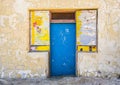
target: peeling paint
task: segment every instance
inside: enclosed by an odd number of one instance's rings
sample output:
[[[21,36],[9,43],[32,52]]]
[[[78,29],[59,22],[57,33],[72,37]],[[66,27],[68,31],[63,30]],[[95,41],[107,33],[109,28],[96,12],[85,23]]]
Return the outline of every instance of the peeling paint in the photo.
[[[0,15],[0,25],[3,29],[4,27],[5,29],[6,25],[5,21],[7,20],[10,28],[13,29],[17,29],[16,26],[18,22],[17,18],[16,20],[17,15],[15,14],[8,16],[1,15],[3,16]]]
[[[31,70],[21,70],[17,72],[19,73],[18,74],[22,75],[21,76],[21,78],[27,78],[27,77],[29,74],[32,78]]]
[[[120,75],[120,62],[119,64],[120,58],[120,7],[120,0],[70,0],[67,2],[63,3],[64,0],[55,0],[57,1],[49,0],[48,1],[42,0],[2,0],[0,4],[0,77],[3,78],[7,77],[10,78],[16,78],[37,77],[47,77],[48,73],[49,64],[48,63],[49,59],[49,55],[48,52],[41,52],[35,53],[37,52],[31,52],[33,53],[28,52],[29,46],[29,11],[27,11],[31,8],[60,8],[58,9],[67,8],[73,8],[85,9],[85,8],[89,9],[94,8],[98,8],[98,53],[78,53],[77,60],[77,71],[78,76],[82,75],[83,76],[89,76],[106,77],[104,76],[112,77]],[[69,30],[65,30],[65,32],[69,33]],[[61,31],[61,35],[64,37],[63,33]],[[95,17],[90,18],[94,20]],[[91,25],[88,26],[92,27]]]
[[[24,0],[15,0],[15,3],[13,5],[15,12],[21,14],[22,16],[27,17],[28,6],[29,7],[33,5],[29,3]]]
[[[5,15],[1,16],[0,17],[0,25],[1,27],[5,27],[5,21],[3,20],[7,19],[7,16],[3,16]]]
[[[5,73],[4,72],[4,67],[2,67],[1,70],[1,78],[4,78]]]

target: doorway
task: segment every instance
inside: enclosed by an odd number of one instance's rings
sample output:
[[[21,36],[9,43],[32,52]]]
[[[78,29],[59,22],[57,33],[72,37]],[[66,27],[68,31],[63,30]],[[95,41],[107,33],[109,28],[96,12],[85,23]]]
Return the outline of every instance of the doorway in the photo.
[[[74,23],[51,23],[50,26],[50,76],[74,76],[76,73],[76,24]]]

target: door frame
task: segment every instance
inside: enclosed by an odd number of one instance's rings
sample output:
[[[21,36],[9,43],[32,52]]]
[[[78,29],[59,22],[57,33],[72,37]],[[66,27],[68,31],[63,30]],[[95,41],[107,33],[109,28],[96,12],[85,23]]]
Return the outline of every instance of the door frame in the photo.
[[[66,11],[66,9],[58,10],[57,8],[56,10],[52,10],[52,11],[50,11],[50,19],[49,20],[50,20],[50,23],[63,23],[63,22],[56,22],[56,21],[51,22],[51,14],[52,12],[60,12],[61,13],[62,12],[62,13],[67,13],[67,12],[74,12],[75,14],[76,10],[73,10],[73,9],[67,9],[67,11]],[[77,58],[78,58],[78,52],[77,52],[77,44],[75,43],[76,45],[75,45],[76,47],[75,47],[75,50],[76,52],[75,52],[75,76],[78,76],[78,59]],[[50,56],[50,51],[48,52],[48,56],[49,56],[49,61],[48,61],[48,64],[49,66],[48,66],[49,68],[48,68],[48,76],[47,77],[50,78],[51,76],[50,75],[51,75],[50,68],[51,68],[51,64],[50,63],[51,61],[50,61],[51,56]],[[75,23],[76,24],[76,16],[75,16],[75,21],[71,21],[69,22],[69,20],[65,22],[64,23]],[[76,33],[76,27],[75,27],[75,33]],[[76,37],[76,34],[75,34],[75,37]],[[77,42],[77,39],[76,39],[76,42]],[[50,31],[49,31],[50,32]],[[49,33],[50,34],[50,33]],[[50,46],[51,46],[51,45]]]
[[[28,8],[28,13],[29,11],[28,16],[30,16],[30,11],[49,11],[50,13],[49,17],[50,15],[49,19],[50,17],[49,21],[50,20],[49,22],[51,22],[51,12],[75,12],[79,10],[97,10],[98,11],[98,8],[79,8],[81,9],[77,8],[61,8],[63,9],[59,8],[49,8],[51,9],[45,8],[40,8],[34,9],[36,8],[30,8],[29,10]],[[77,51],[77,43],[76,45],[75,59],[76,61],[75,62],[76,66],[75,64],[75,69],[76,73],[75,71],[75,76],[79,76],[78,73],[78,55],[79,51]],[[50,50],[48,51],[44,51],[48,53],[48,64],[46,74],[47,74],[47,78],[51,77],[50,76],[50,66],[51,68],[50,63]],[[76,22],[76,15],[75,17],[75,24]],[[97,23],[96,24],[98,23],[98,17],[97,19]],[[98,12],[97,13],[97,18],[98,16]],[[98,48],[98,44],[97,45],[97,50]],[[29,27],[30,29],[30,24]],[[98,38],[98,34],[97,37]],[[77,42],[77,38],[76,41]],[[96,42],[98,43],[98,41]],[[29,19],[30,19],[30,18],[29,17]],[[49,27],[50,27],[50,26],[49,25]],[[96,27],[97,27],[97,26],[96,25]],[[76,28],[75,27],[75,29],[76,29]],[[97,30],[97,29],[96,28],[96,30]],[[30,34],[30,31],[29,32]],[[49,32],[50,32],[50,31],[49,30]],[[50,33],[49,34],[50,36]],[[30,35],[29,34],[29,36],[30,36]],[[99,39],[97,39],[97,40],[98,40]]]

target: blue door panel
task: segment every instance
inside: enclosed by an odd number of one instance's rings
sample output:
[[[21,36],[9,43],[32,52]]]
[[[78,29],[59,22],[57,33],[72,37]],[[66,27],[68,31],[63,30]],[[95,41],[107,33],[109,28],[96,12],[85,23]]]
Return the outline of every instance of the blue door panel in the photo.
[[[51,23],[50,26],[50,71],[51,76],[60,76],[71,75],[75,75],[75,55],[76,49],[75,51],[76,47],[76,38],[75,23]]]

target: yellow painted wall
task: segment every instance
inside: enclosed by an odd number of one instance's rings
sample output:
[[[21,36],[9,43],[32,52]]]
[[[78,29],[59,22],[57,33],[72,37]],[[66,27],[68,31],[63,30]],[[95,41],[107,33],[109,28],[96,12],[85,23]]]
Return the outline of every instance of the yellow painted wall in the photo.
[[[46,52],[41,52],[43,53],[37,52],[28,52],[29,50],[29,12],[28,10],[33,8],[38,9],[46,8],[47,9],[53,8],[56,9],[63,9],[70,8],[75,9],[73,8],[83,9],[87,9],[98,8],[98,53],[78,53],[78,58],[77,56],[78,61],[77,66],[78,72],[77,70],[78,75],[89,76],[99,76],[104,77],[107,75],[112,76],[116,76],[120,74],[120,1],[118,0],[68,0],[70,1],[64,0],[0,0],[0,77],[3,78],[7,77],[12,78],[21,77],[19,78],[34,77],[47,77],[48,73],[48,53]]]

